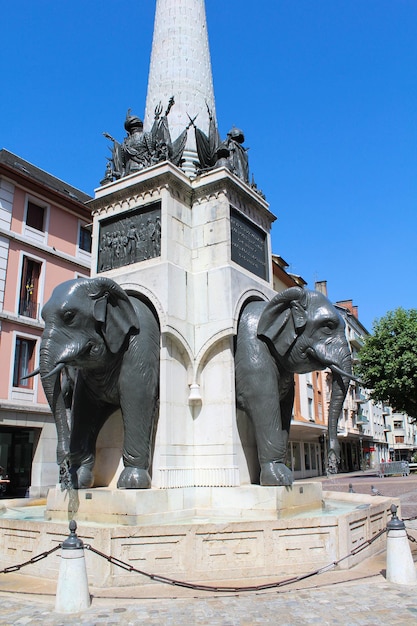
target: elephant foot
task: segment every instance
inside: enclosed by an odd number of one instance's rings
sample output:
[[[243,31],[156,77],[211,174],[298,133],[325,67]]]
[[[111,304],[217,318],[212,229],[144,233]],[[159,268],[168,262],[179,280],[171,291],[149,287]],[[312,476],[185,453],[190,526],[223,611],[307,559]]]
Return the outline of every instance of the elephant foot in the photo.
[[[78,489],[88,489],[92,487],[94,483],[94,477],[93,473],[90,468],[85,466],[81,466],[77,471]]]
[[[151,487],[151,479],[149,474],[147,470],[135,467],[125,467],[120,476],[117,484],[117,488],[122,489],[147,489]]]
[[[290,486],[293,482],[293,476],[292,472],[284,463],[273,461],[271,462],[261,464],[260,484],[263,486]]]
[[[94,483],[94,476],[92,471],[89,467],[81,465],[77,468],[72,466],[70,470],[72,489],[88,489],[92,487]]]

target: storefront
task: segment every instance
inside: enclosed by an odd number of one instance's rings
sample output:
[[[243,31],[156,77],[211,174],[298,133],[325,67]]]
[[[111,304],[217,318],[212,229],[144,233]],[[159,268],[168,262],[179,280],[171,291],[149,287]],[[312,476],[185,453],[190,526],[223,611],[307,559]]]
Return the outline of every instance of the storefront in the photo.
[[[314,477],[324,475],[326,466],[323,435],[324,429],[322,425],[304,423],[293,421],[291,425],[291,435],[287,457],[287,464],[293,470],[295,480]]]
[[[339,470],[341,472],[351,472],[369,469],[372,468],[375,457],[375,448],[371,437],[352,436],[352,437],[339,438],[341,450],[341,458]]]
[[[10,481],[6,486],[3,497],[25,497],[31,484],[32,466],[34,450],[39,439],[40,435],[41,429],[8,427],[0,427],[0,464],[3,477],[7,476]]]

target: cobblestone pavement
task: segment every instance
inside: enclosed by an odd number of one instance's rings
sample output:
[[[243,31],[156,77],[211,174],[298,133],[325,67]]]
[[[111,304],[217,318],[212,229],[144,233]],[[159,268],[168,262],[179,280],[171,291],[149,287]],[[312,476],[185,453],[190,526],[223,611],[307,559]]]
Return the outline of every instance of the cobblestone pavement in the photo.
[[[355,577],[352,571],[325,574],[308,579],[301,588],[289,587],[261,593],[239,593],[223,595],[190,591],[187,597],[182,596],[180,590],[159,586],[146,598],[135,598],[135,588],[119,592],[116,597],[93,595],[91,607],[82,613],[75,615],[58,614],[54,610],[55,599],[53,591],[44,592],[32,582],[18,585],[19,593],[10,593],[14,586],[1,583],[9,576],[18,578],[18,574],[7,574],[0,578],[0,626],[8,626],[13,624],[54,626],[114,624],[156,626],[254,626],[259,625],[294,626],[314,624],[327,625],[368,626],[390,625],[395,626],[417,624],[417,586],[393,585],[384,579],[385,553],[362,564]],[[373,484],[383,495],[399,497],[403,520],[417,516],[417,476],[380,478],[367,472],[322,480],[324,490],[348,491],[351,483],[356,492],[369,494]],[[417,536],[417,519],[406,522],[411,535]],[[411,543],[413,555],[417,559],[417,544]]]
[[[91,608],[78,615],[60,615],[54,612],[54,603],[52,597],[45,600],[26,598],[16,598],[1,593],[1,625],[21,624],[51,626],[81,624],[85,625],[112,624],[158,626],[254,626],[258,625],[293,626],[316,624],[326,625],[377,626],[381,625],[402,626],[417,623],[417,599],[415,587],[389,585],[382,577],[362,581],[287,592],[215,597],[149,599],[135,600],[93,600]]]

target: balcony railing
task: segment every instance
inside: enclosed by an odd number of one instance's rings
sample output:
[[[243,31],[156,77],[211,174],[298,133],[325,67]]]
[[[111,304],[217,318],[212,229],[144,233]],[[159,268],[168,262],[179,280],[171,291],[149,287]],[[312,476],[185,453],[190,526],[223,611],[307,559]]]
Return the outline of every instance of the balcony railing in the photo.
[[[361,349],[364,343],[364,339],[359,334],[352,330],[349,334],[349,340],[353,347],[357,349]]]
[[[360,425],[369,423],[369,418],[365,415],[363,414],[359,414],[356,419],[356,424]]]
[[[39,303],[32,301],[28,301],[25,299],[19,301],[19,315],[20,315],[34,319],[39,319]]]
[[[361,394],[357,394],[354,399],[356,403],[358,403],[359,404],[368,402],[368,398]]]

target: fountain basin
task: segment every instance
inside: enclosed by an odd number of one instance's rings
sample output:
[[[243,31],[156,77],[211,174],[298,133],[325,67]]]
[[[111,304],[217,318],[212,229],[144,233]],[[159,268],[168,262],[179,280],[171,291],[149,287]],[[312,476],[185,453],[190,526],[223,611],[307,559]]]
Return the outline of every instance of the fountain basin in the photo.
[[[390,516],[390,505],[399,501],[390,498],[322,491],[320,483],[296,483],[290,488],[281,487],[193,488],[140,491],[100,489],[78,491],[77,533],[84,541],[103,553],[114,557],[144,571],[190,582],[227,584],[229,580],[243,586],[248,580],[264,582],[311,571],[340,559],[385,528]],[[0,519],[0,557],[4,566],[18,564],[57,545],[68,535],[69,496],[57,489],[49,495],[44,521]],[[87,550],[86,557],[89,583],[96,587],[143,586],[151,583],[148,578],[123,570]],[[57,580],[60,560],[59,550],[44,560],[27,567],[21,572]],[[339,567],[345,569],[352,567],[364,559],[385,549],[384,534],[365,550],[344,560]],[[108,520],[111,514],[125,517],[125,524]],[[97,506],[96,519],[91,519]],[[134,516],[138,522],[128,523]]]
[[[214,522],[268,519],[274,520],[281,516],[290,516],[295,513],[315,509],[322,509],[322,492],[321,483],[306,482],[296,484],[291,487],[262,487],[255,485],[236,487],[189,487],[169,489],[129,490],[120,490],[109,488],[99,488],[69,492],[63,491],[58,487],[51,490],[48,495],[45,519],[49,521],[66,521],[73,518],[79,522],[92,522],[119,525],[142,525],[179,523],[193,519]]]

